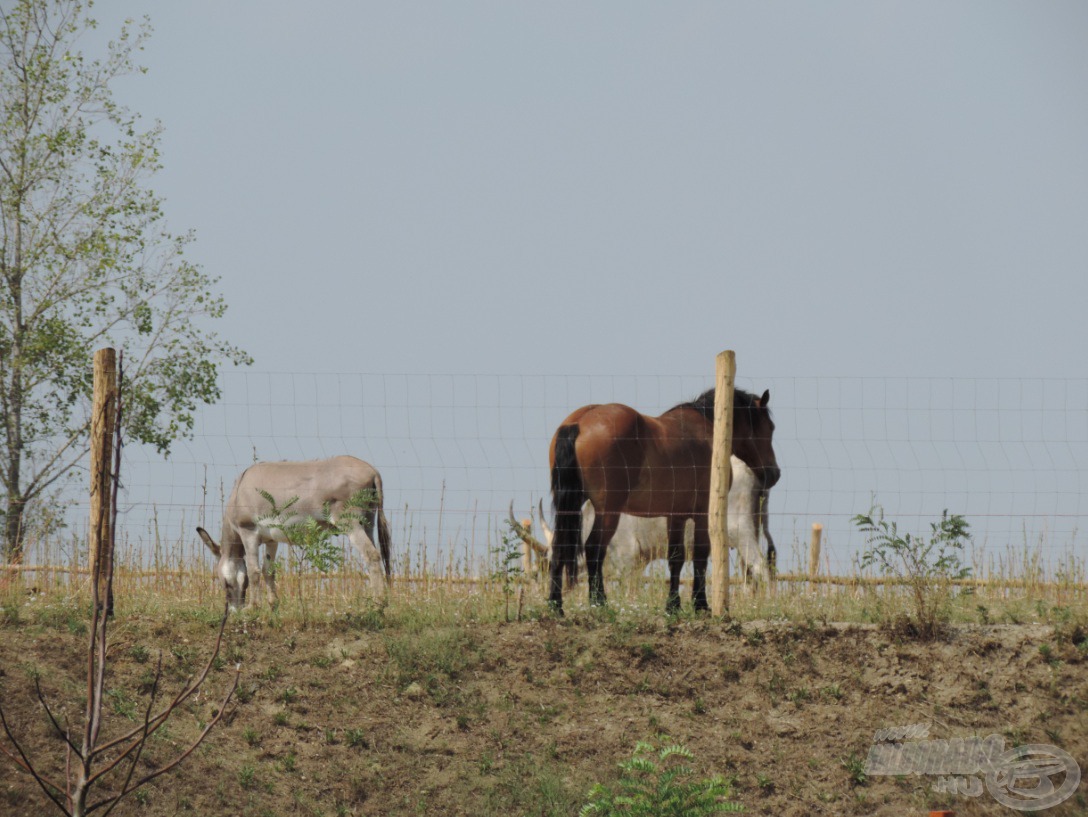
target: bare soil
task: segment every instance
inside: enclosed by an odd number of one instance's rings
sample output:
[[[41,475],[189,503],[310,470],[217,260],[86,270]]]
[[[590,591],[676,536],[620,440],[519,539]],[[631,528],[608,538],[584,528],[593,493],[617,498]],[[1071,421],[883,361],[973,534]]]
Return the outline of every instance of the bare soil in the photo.
[[[630,757],[636,741],[665,733],[692,750],[700,776],[718,773],[734,780],[734,797],[753,815],[917,815],[942,806],[962,815],[1015,814],[991,798],[936,793],[937,776],[866,777],[861,770],[877,729],[926,723],[930,739],[1001,735],[1008,745],[1051,744],[1068,751],[1088,773],[1088,652],[1084,628],[1037,625],[957,626],[942,640],[926,643],[870,625],[710,621],[575,611],[566,618],[506,623],[475,615],[471,606],[442,621],[402,606],[294,623],[269,615],[231,617],[223,657],[199,698],[181,708],[145,751],[139,770],[151,771],[183,750],[211,716],[240,661],[242,687],[225,720],[181,767],[123,801],[116,815],[575,815],[593,782],[615,782],[618,762]],[[63,743],[52,731],[33,692],[32,674],[37,673],[47,698],[79,731],[86,666],[85,610],[60,607],[53,611],[0,616],[0,701],[11,729],[46,773],[63,780]],[[107,736],[133,727],[141,717],[158,654],[163,656],[165,695],[173,694],[207,659],[218,622],[214,609],[155,616],[120,613],[111,629]],[[31,778],[0,756],[0,816],[54,813]],[[1088,815],[1087,783],[1047,815]]]

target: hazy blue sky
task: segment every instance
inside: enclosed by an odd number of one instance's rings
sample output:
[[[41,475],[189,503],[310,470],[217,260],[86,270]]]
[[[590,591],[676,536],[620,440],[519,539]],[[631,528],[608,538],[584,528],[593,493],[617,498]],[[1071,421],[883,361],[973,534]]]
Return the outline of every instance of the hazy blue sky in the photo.
[[[232,309],[217,330],[252,353],[257,372],[512,375],[700,375],[710,386],[715,353],[734,348],[741,382],[759,389],[812,376],[949,378],[957,382],[997,377],[1084,378],[1088,333],[1088,6],[1082,2],[545,2],[141,2],[110,0],[95,10],[106,33],[125,15],[150,14],[155,31],[142,60],[150,72],[117,85],[118,100],[165,126],[164,170],[154,181],[174,230],[196,229],[193,258],[216,277]],[[777,402],[786,456],[781,494],[804,525],[819,512],[818,468],[834,469],[818,424],[801,431],[798,409],[820,408],[818,399]],[[1062,386],[1065,468],[1083,485],[1085,421],[1080,391]],[[694,396],[691,379],[662,385],[647,411]],[[870,486],[861,482],[842,500],[841,514],[859,511]],[[553,393],[538,432],[543,438],[565,412]],[[524,467],[542,468],[546,456],[534,439]],[[235,425],[238,449],[226,470],[252,458]],[[954,400],[926,381],[923,404]],[[1018,407],[1037,405],[1033,386],[1020,386]],[[884,469],[871,445],[859,455],[877,471]],[[491,507],[505,508],[502,487],[488,488]],[[843,405],[854,395],[834,380]],[[986,484],[987,503],[1003,489]]]
[[[122,102],[165,125],[164,171],[155,182],[175,228],[198,231],[194,258],[218,276],[231,307],[229,335],[252,352],[258,369],[409,372],[698,372],[723,348],[735,348],[742,371],[770,375],[1084,375],[1088,262],[1088,6],[1081,2],[582,3],[250,2],[111,2],[96,10],[106,32],[124,15],[150,14],[156,31],[144,55],[149,74],[118,87]]]

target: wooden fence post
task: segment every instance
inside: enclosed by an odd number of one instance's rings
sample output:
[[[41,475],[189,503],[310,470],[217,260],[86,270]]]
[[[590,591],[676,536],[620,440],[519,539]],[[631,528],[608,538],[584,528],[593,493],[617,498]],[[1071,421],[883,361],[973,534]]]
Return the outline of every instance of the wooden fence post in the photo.
[[[93,398],[91,424],[91,436],[89,566],[92,579],[95,603],[112,607],[111,600],[106,598],[106,577],[113,558],[111,529],[112,521],[111,505],[112,493],[113,449],[117,403],[117,375],[116,354],[114,348],[104,348],[95,352],[93,366]]]
[[[727,612],[729,604],[729,561],[727,525],[728,494],[731,482],[731,458],[733,427],[734,383],[736,368],[734,351],[728,350],[720,353],[716,359],[716,380],[714,410],[714,423],[709,506],[709,528],[711,544],[711,561],[712,583],[711,612],[718,618]]]
[[[809,551],[809,566],[808,571],[810,582],[813,592],[817,589],[814,582],[819,573],[819,564],[821,547],[822,527],[821,523],[813,523],[812,527]]]

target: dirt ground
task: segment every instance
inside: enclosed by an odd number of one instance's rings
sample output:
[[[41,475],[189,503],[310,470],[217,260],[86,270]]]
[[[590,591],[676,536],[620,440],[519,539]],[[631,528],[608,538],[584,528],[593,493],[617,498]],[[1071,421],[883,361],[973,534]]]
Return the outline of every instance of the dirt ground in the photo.
[[[612,783],[638,741],[665,734],[692,750],[699,775],[720,774],[733,781],[733,799],[754,815],[920,815],[942,806],[962,815],[1016,814],[985,791],[978,797],[937,792],[938,775],[866,776],[864,762],[878,729],[925,724],[931,740],[1001,735],[1008,747],[1045,743],[1066,750],[1088,772],[1088,632],[1081,626],[1017,625],[959,626],[942,641],[924,643],[869,625],[749,622],[729,624],[698,618],[633,617],[596,610],[510,624],[474,615],[469,606],[441,619],[404,606],[298,622],[270,616],[231,617],[222,656],[199,697],[183,706],[148,744],[136,774],[146,773],[177,756],[211,716],[241,662],[240,690],[225,719],[181,766],[123,801],[116,815],[575,815],[594,782]],[[63,780],[63,748],[32,692],[36,673],[49,703],[80,730],[86,666],[86,611],[58,604],[56,610],[12,611],[0,619],[0,698],[10,728],[45,772]],[[141,723],[158,654],[163,653],[163,694],[172,695],[207,660],[218,621],[214,609],[157,616],[120,614],[111,628],[106,737]],[[0,816],[55,813],[31,778],[0,756]],[[1077,792],[1047,815],[1088,815],[1088,782]]]

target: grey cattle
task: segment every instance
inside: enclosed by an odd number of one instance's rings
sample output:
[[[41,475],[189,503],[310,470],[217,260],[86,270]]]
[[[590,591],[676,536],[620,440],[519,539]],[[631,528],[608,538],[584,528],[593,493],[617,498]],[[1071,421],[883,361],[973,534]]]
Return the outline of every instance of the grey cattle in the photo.
[[[766,492],[761,488],[754,472],[739,458],[731,456],[732,482],[728,497],[728,535],[730,547],[737,549],[742,575],[759,581],[767,576],[768,570],[759,545],[759,532],[762,526],[766,536],[764,503]],[[667,525],[665,517],[637,517],[621,513],[619,524],[606,552],[605,564],[614,575],[625,576],[640,574],[650,562],[667,558]],[[543,559],[550,559],[553,533],[546,523],[541,504],[539,515],[544,540],[542,544],[524,533],[522,537]],[[582,511],[582,539],[583,543],[592,527],[595,516],[592,504],[587,502]],[[685,525],[685,547],[690,551],[693,537],[692,524]],[[517,530],[526,530],[526,526],[517,524],[511,509],[511,520]]]
[[[196,532],[218,560],[216,571],[224,583],[228,603],[234,610],[246,602],[246,591],[252,576],[255,590],[250,605],[259,603],[260,574],[265,578],[274,602],[278,599],[271,563],[275,559],[278,542],[289,542],[285,529],[312,519],[344,532],[366,562],[372,585],[377,593],[387,586],[390,574],[391,538],[388,522],[382,508],[383,494],[381,477],[376,469],[358,458],[344,455],[322,460],[258,463],[247,468],[236,480],[224,510],[221,543],[216,543],[202,527]],[[267,546],[262,570],[258,572],[260,546]],[[381,550],[375,547],[373,536],[376,519]]]

